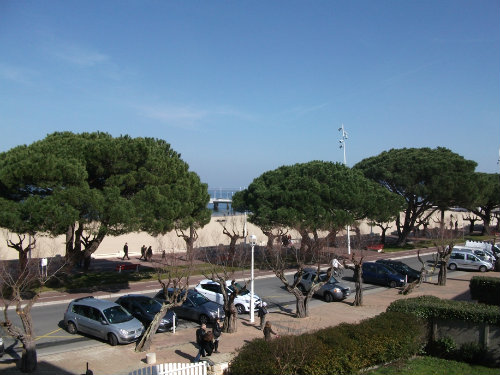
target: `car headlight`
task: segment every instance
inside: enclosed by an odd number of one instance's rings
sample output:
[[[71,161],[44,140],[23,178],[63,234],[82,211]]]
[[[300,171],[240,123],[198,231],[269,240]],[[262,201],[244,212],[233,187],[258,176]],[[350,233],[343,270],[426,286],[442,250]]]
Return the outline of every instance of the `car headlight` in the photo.
[[[128,331],[124,329],[120,329],[119,331],[122,336],[128,336]]]
[[[403,283],[406,281],[404,279],[400,279],[400,282]]]
[[[160,324],[165,325],[170,323],[170,320],[168,319],[161,319],[161,320]]]
[[[336,288],[333,289],[333,292],[335,293],[339,293],[342,291],[340,289],[336,287]]]

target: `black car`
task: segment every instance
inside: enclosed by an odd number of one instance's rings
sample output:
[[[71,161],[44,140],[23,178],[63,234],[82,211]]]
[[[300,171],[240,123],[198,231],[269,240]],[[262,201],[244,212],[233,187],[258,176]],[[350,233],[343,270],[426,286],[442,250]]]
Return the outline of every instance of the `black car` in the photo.
[[[400,261],[388,259],[380,259],[376,261],[376,262],[384,264],[389,266],[393,269],[395,270],[402,275],[407,277],[407,282],[410,283],[420,278],[421,272],[418,271],[410,267],[406,264]]]
[[[201,323],[199,324],[213,323],[218,316],[222,321],[225,315],[224,313],[223,306],[217,303],[211,301],[197,291],[189,289],[187,292],[187,296],[184,302],[180,306],[176,306],[173,310],[179,318],[195,321]],[[154,296],[160,300],[165,300],[165,295],[163,290],[161,290]],[[170,288],[168,290],[169,294],[174,293],[174,289]],[[179,297],[180,298],[184,297],[184,292],[182,292]]]
[[[144,324],[145,327],[148,327],[156,315],[160,310],[162,306],[162,303],[155,299],[144,295],[130,294],[121,297],[116,300],[116,303],[120,305],[128,311],[132,315]],[[173,328],[174,320],[174,312],[171,310],[167,310],[158,327],[157,332],[165,332]]]

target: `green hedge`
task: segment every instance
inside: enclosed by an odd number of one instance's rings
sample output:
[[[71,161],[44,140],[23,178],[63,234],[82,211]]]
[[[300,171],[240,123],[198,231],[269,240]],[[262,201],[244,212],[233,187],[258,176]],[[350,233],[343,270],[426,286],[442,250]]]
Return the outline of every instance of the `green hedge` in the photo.
[[[392,312],[387,312],[355,324],[344,324],[320,330],[309,334],[285,336],[277,338],[267,342],[262,339],[253,340],[242,347],[230,365],[231,374],[302,374],[312,375],[335,374],[353,374],[362,369],[397,359],[410,357],[418,353],[425,345],[426,324],[412,315]]]
[[[396,300],[389,305],[386,311],[409,313],[426,320],[434,318],[457,320],[462,320],[477,323],[486,323],[500,325],[500,310],[497,306],[467,302],[469,301],[458,301],[442,299],[432,296],[422,296],[420,297]]]
[[[478,276],[474,276],[470,281],[469,286],[471,294],[471,298],[481,303],[492,305],[500,306],[500,278]]]

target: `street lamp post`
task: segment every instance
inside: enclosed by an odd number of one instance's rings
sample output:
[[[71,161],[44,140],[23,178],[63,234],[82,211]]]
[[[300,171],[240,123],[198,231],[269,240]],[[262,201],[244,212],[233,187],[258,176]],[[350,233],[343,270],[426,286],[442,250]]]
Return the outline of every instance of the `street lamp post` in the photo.
[[[346,167],[346,140],[348,139],[348,135],[344,128],[344,127],[343,123],[342,125],[338,130],[342,132],[342,137],[339,141],[340,145],[340,148],[343,149],[343,158],[344,158],[343,162]],[[350,237],[350,227],[351,226],[347,225],[347,244],[348,252],[349,256],[351,254]]]
[[[250,296],[250,322],[254,324],[254,249],[256,242],[256,236],[251,234],[250,238],[251,248],[251,275]]]

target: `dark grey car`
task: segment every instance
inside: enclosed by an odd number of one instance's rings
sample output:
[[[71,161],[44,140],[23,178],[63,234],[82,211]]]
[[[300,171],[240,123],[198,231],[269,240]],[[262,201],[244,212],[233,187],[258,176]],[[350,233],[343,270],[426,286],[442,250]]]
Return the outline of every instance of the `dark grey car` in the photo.
[[[118,298],[115,302],[123,307],[136,318],[143,323],[145,327],[148,327],[162,307],[162,303],[156,299],[148,296],[136,294],[129,294]],[[172,329],[174,324],[174,312],[171,310],[167,310],[160,322],[157,332],[165,332]]]
[[[69,333],[73,334],[80,332],[106,340],[113,346],[119,343],[130,343],[136,341],[142,334],[144,330],[143,324],[118,304],[109,301],[98,299],[91,296],[76,299],[70,302],[64,316],[64,322]]]
[[[332,275],[331,278],[320,288],[315,293],[315,295],[319,295],[327,302],[340,301],[346,298],[350,295],[350,288],[342,284]],[[303,293],[308,293],[314,283],[326,281],[327,272],[321,270],[316,281],[317,269],[309,268],[305,268],[303,273],[302,278],[297,286]],[[299,276],[297,272],[294,277],[294,281]]]
[[[174,307],[173,311],[176,313],[177,317],[198,322],[201,324],[205,323],[214,322],[216,317],[219,317],[222,321],[225,316],[223,306],[209,300],[204,296],[194,290],[188,290],[186,299],[181,306]],[[161,300],[165,300],[164,290],[160,290],[154,297]],[[169,289],[167,293],[174,293],[173,289]],[[185,292],[183,292],[179,298],[183,297]]]

